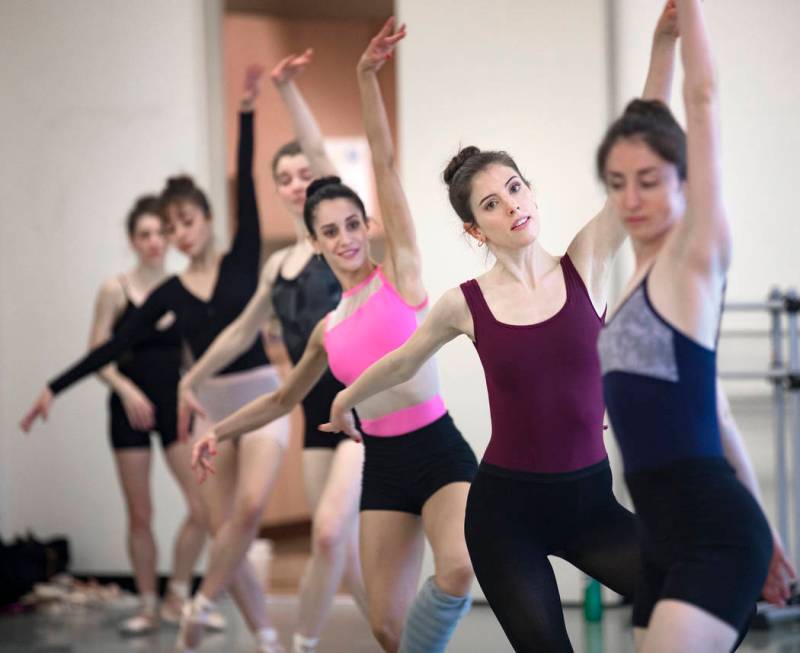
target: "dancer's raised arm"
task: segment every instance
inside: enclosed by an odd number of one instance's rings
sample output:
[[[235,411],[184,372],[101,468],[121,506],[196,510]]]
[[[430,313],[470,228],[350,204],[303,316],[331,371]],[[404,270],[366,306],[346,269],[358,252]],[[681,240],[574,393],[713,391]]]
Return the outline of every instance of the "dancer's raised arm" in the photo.
[[[731,252],[731,233],[721,194],[720,150],[717,85],[707,31],[699,0],[677,0],[679,29],[682,39],[681,56],[685,73],[684,77],[683,92],[687,124],[687,169],[691,171],[691,181],[687,188],[687,208],[685,218],[677,228],[679,232],[673,249],[677,259],[698,264],[704,274],[713,270],[717,275],[722,275],[729,265]]]
[[[316,119],[293,80],[312,62],[313,50],[309,48],[300,55],[292,54],[280,61],[271,72],[271,77],[290,115],[296,137],[304,154],[308,160],[314,178],[336,175],[336,169],[325,151],[323,136]]]
[[[395,150],[377,75],[384,63],[393,56],[395,45],[406,36],[405,25],[400,25],[395,31],[395,18],[390,18],[371,41],[359,60],[357,74],[365,129],[370,147],[381,213],[387,244],[387,253],[385,267],[386,274],[409,303],[416,305],[425,300],[426,294],[421,281],[421,262],[414,223],[396,166]]]
[[[674,71],[676,44],[679,34],[677,18],[677,8],[674,0],[667,0],[654,30],[650,61],[647,76],[642,94],[642,99],[659,100],[668,105],[670,99]]]
[[[607,200],[602,210],[579,231],[569,246],[568,251],[573,262],[589,288],[594,303],[599,313],[607,302],[607,294],[613,259],[627,236],[622,221]],[[654,32],[648,71],[642,94],[643,99],[658,100],[669,103],[675,61],[675,48],[678,35],[676,0],[668,0],[658,20]]]

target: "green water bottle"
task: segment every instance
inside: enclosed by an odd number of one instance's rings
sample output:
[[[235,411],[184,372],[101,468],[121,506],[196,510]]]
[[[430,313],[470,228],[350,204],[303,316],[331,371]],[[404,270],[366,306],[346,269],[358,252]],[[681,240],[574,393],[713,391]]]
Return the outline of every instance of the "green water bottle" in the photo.
[[[585,576],[584,601],[584,617],[587,622],[597,622],[601,620],[603,611],[601,586],[598,581],[588,576]]]

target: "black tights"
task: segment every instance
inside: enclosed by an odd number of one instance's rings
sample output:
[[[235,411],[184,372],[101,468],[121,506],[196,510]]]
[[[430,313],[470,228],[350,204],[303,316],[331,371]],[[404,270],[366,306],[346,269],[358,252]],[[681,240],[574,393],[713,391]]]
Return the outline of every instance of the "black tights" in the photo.
[[[554,573],[547,556],[559,556],[613,590],[627,597],[633,596],[640,558],[634,515],[619,504],[612,493],[610,469],[606,460],[587,469],[565,474],[537,474],[510,471],[482,463],[470,489],[466,512],[465,535],[475,574],[486,597],[515,651],[542,653],[572,651],[565,625],[560,597]]]

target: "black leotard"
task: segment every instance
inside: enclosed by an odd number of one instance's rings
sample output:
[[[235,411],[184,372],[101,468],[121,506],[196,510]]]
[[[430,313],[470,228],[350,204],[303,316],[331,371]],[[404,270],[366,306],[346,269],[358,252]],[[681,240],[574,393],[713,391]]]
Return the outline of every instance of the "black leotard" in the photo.
[[[272,286],[271,301],[281,326],[282,336],[292,362],[296,365],[302,356],[313,329],[324,316],[336,307],[341,297],[341,286],[325,260],[318,256],[313,256],[295,279],[286,279],[280,270]],[[305,419],[304,448],[334,448],[347,436],[322,432],[316,427],[329,420],[331,402],[344,387],[327,368],[323,376],[302,401]]]
[[[181,362],[181,346],[180,335],[174,325],[170,324],[167,328],[151,330],[150,335],[122,354],[117,360],[118,371],[131,380],[150,400],[155,410],[155,424],[153,429],[159,433],[164,450],[177,440],[177,387]],[[136,448],[149,448],[151,444],[150,432],[137,430],[130,424],[119,396],[112,392],[109,397],[109,427],[111,443],[114,449]],[[117,334],[132,317],[138,309],[131,300],[124,278],[119,280],[127,299],[126,307],[113,326],[113,334]]]
[[[149,337],[160,318],[171,311],[175,317],[175,328],[196,359],[200,357],[224,328],[240,314],[257,288],[259,274],[261,241],[257,204],[252,171],[253,145],[253,113],[241,113],[237,186],[238,208],[238,227],[231,249],[221,260],[217,281],[209,301],[203,301],[187,290],[177,276],[172,276],[153,291],[143,305],[132,314],[110,341],[92,351],[79,362],[48,384],[55,394],[120,357],[133,346]],[[221,374],[243,371],[269,364],[259,335],[249,349],[223,370]]]

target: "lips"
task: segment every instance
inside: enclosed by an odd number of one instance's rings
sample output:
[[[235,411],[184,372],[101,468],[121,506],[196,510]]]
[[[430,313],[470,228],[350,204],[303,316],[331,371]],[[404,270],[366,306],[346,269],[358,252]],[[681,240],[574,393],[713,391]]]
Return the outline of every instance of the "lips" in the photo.
[[[633,216],[627,216],[625,219],[626,222],[632,224],[636,224],[644,222],[647,219],[643,216],[637,215]]]
[[[511,230],[514,231],[520,230],[526,227],[530,220],[530,216],[523,216],[518,219],[512,224]]]
[[[350,249],[344,250],[338,253],[338,256],[345,259],[350,260],[354,258],[358,253],[360,249]]]

